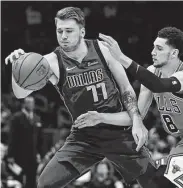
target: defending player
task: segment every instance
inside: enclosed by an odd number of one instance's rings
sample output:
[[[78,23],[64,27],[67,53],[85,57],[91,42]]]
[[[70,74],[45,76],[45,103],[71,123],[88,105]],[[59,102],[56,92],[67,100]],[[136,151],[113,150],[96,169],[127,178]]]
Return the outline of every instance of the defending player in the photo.
[[[131,132],[131,126],[116,126],[102,123],[95,127],[87,128],[81,130],[72,126],[71,132],[66,141],[63,147],[59,149],[43,171],[39,179],[38,187],[63,187],[68,184],[71,180],[77,177],[82,173],[90,168],[94,164],[106,157],[113,162],[126,181],[130,181],[136,178],[143,187],[155,188],[157,183],[150,181],[150,176],[146,175],[144,178],[139,176],[145,172],[147,168],[153,170],[148,158],[145,154],[144,149],[139,150],[145,142],[147,138],[147,131],[143,124],[137,108],[136,100],[134,91],[130,84],[123,68],[110,54],[107,48],[102,45],[102,43],[96,40],[84,40],[85,28],[84,13],[78,8],[68,7],[58,11],[55,19],[57,38],[59,45],[54,52],[44,56],[50,64],[51,72],[50,82],[54,85],[61,97],[64,101],[74,121],[80,115],[90,110],[95,110],[99,112],[106,112],[110,113],[117,112],[121,112],[122,108],[122,101],[125,106],[132,119],[132,135]],[[13,90],[17,98],[24,98],[32,92],[20,88],[12,79],[12,84]],[[12,62],[18,58],[24,51],[20,49],[15,51],[6,58],[6,64],[9,60]],[[118,84],[122,96],[122,100],[115,82],[111,73],[112,73]],[[120,79],[123,74],[123,80]],[[134,139],[138,145],[136,146]]]
[[[154,42],[154,47],[152,53],[152,57],[154,64],[150,66],[147,70],[136,63],[122,53],[116,41],[112,37],[101,34],[99,35],[102,40],[103,38],[103,43],[110,51],[113,56],[117,60],[137,79],[142,83],[141,89],[138,101],[138,106],[141,113],[142,117],[145,117],[154,95],[161,118],[163,126],[166,132],[174,136],[183,136],[183,62],[179,59],[183,53],[183,32],[175,27],[167,27],[160,30],[156,39]],[[174,147],[171,151],[167,161],[163,162],[167,164],[167,167],[164,176],[174,183],[177,187],[183,187],[183,138],[177,145],[175,149]],[[75,126],[80,128],[88,126],[88,121],[90,121],[90,126],[94,125],[97,121],[100,122],[111,123],[120,125],[126,118],[126,125],[130,124],[130,119],[125,112],[120,113],[116,114],[96,114],[96,112],[88,112],[90,113],[80,116],[78,119]],[[92,117],[89,115],[92,114]]]

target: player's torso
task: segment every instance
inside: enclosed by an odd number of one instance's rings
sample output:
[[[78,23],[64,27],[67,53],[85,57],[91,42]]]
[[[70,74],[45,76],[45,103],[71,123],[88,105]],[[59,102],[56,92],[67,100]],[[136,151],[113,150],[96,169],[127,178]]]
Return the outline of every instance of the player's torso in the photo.
[[[62,62],[58,63],[63,63],[64,75],[63,87],[58,84],[59,90],[62,87],[62,94],[64,98],[66,106],[67,106],[74,119],[80,115],[90,110],[95,110],[99,112],[117,112],[121,110],[122,106],[120,99],[120,95],[112,75],[111,74],[101,53],[97,41],[94,45],[94,42],[90,40],[85,40],[88,47],[88,52],[84,59],[80,63],[68,57],[62,52],[60,52],[62,56]]]
[[[165,131],[169,133],[170,134],[177,136],[181,134],[183,134],[183,94],[179,94],[175,93],[166,92],[164,93],[154,93],[154,97],[156,101],[158,109],[160,113],[160,115]],[[183,64],[180,68],[179,66],[179,71],[182,70],[183,70]],[[156,75],[160,74],[160,73],[157,69],[156,71]]]

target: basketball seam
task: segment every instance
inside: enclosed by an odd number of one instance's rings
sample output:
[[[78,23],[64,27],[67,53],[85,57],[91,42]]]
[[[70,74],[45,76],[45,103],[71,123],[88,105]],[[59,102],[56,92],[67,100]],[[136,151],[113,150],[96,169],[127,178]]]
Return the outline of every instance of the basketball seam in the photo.
[[[23,84],[32,73],[40,63],[41,61],[44,57],[42,57],[38,62],[36,66],[34,68],[24,80],[22,83],[22,84],[19,85],[22,86]]]
[[[46,74],[42,79],[35,83],[29,85],[24,88],[26,88],[30,86],[34,85],[40,82],[41,81],[48,75],[50,68],[49,68],[48,72]]]
[[[33,53],[29,53],[23,60],[19,70],[18,78],[16,83],[18,83],[20,79],[20,71],[23,64],[26,58],[31,54]]]

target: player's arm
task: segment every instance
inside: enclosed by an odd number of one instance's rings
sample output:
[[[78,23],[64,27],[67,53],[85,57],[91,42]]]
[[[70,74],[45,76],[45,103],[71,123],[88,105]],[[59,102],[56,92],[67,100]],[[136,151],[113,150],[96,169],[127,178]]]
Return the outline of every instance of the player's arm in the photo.
[[[115,59],[119,61],[135,79],[139,80],[141,83],[153,92],[155,93],[168,92],[180,92],[182,83],[181,85],[182,76],[179,75],[178,78],[176,76],[172,76],[169,78],[160,78],[149,71],[143,67],[138,64],[134,61],[122,53],[118,44],[112,37],[101,34],[98,36],[104,41],[103,43],[109,50]]]
[[[143,67],[138,64],[134,61],[130,60],[128,60],[128,66],[126,66],[127,70],[130,74],[134,76],[134,78],[138,80],[145,86],[153,92],[155,93],[170,92],[179,92],[181,89],[181,80],[183,79],[178,76],[178,79],[176,76],[172,76],[168,78],[160,78]],[[121,57],[121,61],[120,62],[124,61],[123,57]],[[179,73],[183,75],[183,72],[181,72]],[[181,77],[183,77],[182,75]]]
[[[131,125],[132,123],[131,119],[126,111],[122,111],[124,112],[114,113],[102,113],[99,115],[100,117],[101,122],[108,124],[122,125],[124,126]],[[153,99],[153,95],[152,91],[151,91],[147,88],[145,86],[141,85],[140,91],[138,99],[138,108],[140,112],[142,119],[144,119],[148,111]],[[149,71],[153,71],[153,67],[151,66],[147,68]]]
[[[129,81],[125,71],[123,67],[117,60],[113,58],[108,50],[103,44],[99,42],[99,45],[102,52],[109,68],[113,75],[119,87],[122,98],[122,101],[128,112],[133,121],[136,116],[140,117],[139,111],[137,106],[137,102],[136,95]]]
[[[57,69],[58,70],[55,65],[57,63],[53,63],[57,61],[56,55],[53,53],[49,53],[51,54],[48,54],[44,56],[50,64],[50,79],[49,79],[53,84],[57,81],[54,80],[56,79],[55,72],[58,74],[57,71],[58,73]],[[12,87],[15,97],[21,99],[19,98],[24,98],[31,94],[34,91],[30,90],[24,89],[19,86],[18,85],[15,81],[13,75],[12,77]],[[12,63],[18,59],[21,55],[25,53],[22,49],[17,49],[19,50],[16,50],[9,55],[5,60],[5,64],[8,64],[8,62]]]
[[[126,111],[115,113],[99,113],[95,111],[90,111],[78,117],[75,123],[77,128],[84,127],[89,124],[90,126],[94,126],[100,123],[104,123],[113,125],[122,126],[128,126],[132,125],[132,121],[129,115]],[[152,102],[153,97],[153,93],[148,89],[145,86],[141,85],[140,93],[139,95],[138,102],[138,106],[142,119],[145,117]],[[154,71],[154,67],[152,66],[151,66],[147,68],[150,72]]]
[[[102,52],[110,70],[112,73],[119,87],[121,94],[123,103],[126,108],[129,115],[132,120],[133,124],[132,125],[132,133],[135,143],[137,144],[136,151],[139,151],[142,146],[146,143],[147,143],[148,137],[148,132],[146,128],[143,124],[142,120],[138,107],[137,102],[136,95],[129,81],[125,71],[122,65],[117,61],[113,57],[105,46],[101,45],[103,44],[99,42],[99,45]]]
[[[147,88],[143,85],[141,83],[141,85],[138,101],[138,107],[141,114],[141,117],[144,119],[148,111],[153,99],[153,95],[152,91]],[[149,69],[147,70],[153,73],[155,70],[154,66],[150,66],[146,69]]]

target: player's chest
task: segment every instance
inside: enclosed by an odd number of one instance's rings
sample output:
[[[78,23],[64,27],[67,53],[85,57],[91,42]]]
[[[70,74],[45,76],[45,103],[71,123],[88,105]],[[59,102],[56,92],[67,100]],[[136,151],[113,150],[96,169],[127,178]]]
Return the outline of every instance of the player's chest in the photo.
[[[75,88],[83,86],[87,86],[93,84],[99,83],[103,81],[104,81],[107,76],[106,70],[101,62],[95,59],[93,60],[91,60],[85,61],[80,64],[75,63],[75,64],[68,63],[64,63],[65,81],[69,88]]]

